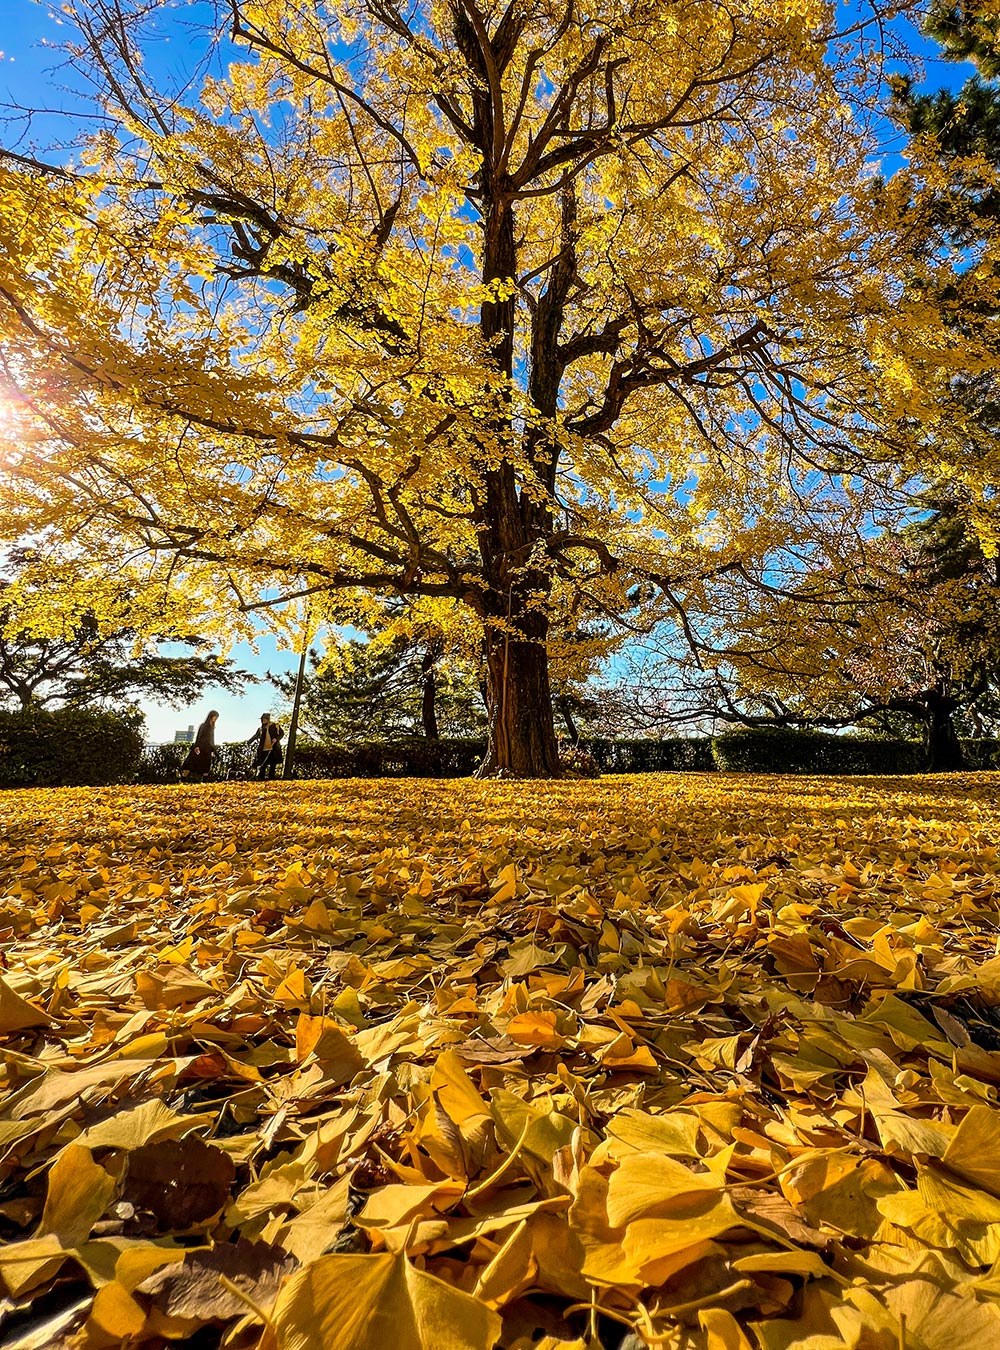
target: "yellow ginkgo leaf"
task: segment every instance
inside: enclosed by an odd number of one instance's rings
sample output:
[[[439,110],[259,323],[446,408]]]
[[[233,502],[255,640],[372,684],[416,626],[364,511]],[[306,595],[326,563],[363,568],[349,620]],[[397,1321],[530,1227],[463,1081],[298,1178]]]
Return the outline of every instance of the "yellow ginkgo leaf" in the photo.
[[[696,1172],[684,1164],[663,1155],[646,1153],[632,1153],[625,1156],[609,1180],[607,1204],[608,1221],[615,1227],[621,1226],[638,1217],[654,1212],[666,1211],[694,1195],[720,1191],[722,1183],[717,1175]]]
[[[986,1105],[972,1107],[964,1117],[944,1153],[943,1162],[951,1171],[1000,1198],[1000,1111]]]
[[[549,1011],[521,1013],[512,1018],[506,1029],[507,1036],[515,1043],[555,1050],[566,1044],[566,1038],[556,1029],[556,1015]]]
[[[706,1337],[706,1350],[754,1350],[734,1316],[724,1309],[706,1309],[699,1312],[699,1324]]]
[[[276,1301],[272,1318],[280,1350],[406,1350],[492,1350],[501,1332],[501,1319],[486,1305],[429,1274],[417,1269],[402,1255],[333,1255],[322,1257],[289,1280]]]
[[[0,978],[0,1035],[28,1028],[51,1025],[53,1020],[47,1013],[19,995],[4,980]]]
[[[882,1295],[868,1289],[856,1288],[848,1291],[847,1298],[861,1312],[867,1326],[874,1331],[883,1330],[897,1336],[900,1342],[911,1350],[985,1350],[1000,1343],[1000,1308],[942,1288],[931,1279],[913,1279],[890,1288]]]
[[[89,1149],[76,1145],[71,1145],[62,1151],[50,1170],[46,1200],[42,1215],[39,1234],[54,1234],[66,1248],[77,1246],[86,1240],[96,1222],[105,1211],[116,1191],[116,1181],[104,1168],[95,1163]]]

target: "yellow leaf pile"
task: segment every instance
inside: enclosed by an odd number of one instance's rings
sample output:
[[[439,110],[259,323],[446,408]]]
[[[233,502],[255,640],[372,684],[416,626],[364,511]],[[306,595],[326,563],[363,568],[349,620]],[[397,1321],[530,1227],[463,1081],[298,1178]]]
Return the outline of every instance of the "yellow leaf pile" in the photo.
[[[0,1109],[0,1342],[78,1350],[185,1345],[250,1350],[638,1350],[642,1345],[677,1350],[990,1350],[1000,1330],[1000,778],[988,774],[895,780],[655,775],[568,783],[378,782],[255,784],[6,793],[0,859],[0,1034],[4,1079]]]

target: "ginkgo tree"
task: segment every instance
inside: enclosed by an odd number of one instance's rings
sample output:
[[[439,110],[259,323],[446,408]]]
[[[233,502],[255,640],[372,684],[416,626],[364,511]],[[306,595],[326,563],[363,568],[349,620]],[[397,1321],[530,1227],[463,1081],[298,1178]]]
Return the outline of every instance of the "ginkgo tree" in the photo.
[[[32,571],[30,556],[9,556],[0,572],[0,706],[8,703],[25,711],[53,705],[74,708],[118,704],[133,705],[142,697],[175,707],[192,702],[210,687],[236,693],[258,678],[211,653],[207,640],[156,626],[154,614],[143,615],[141,624],[128,589],[103,589],[100,621],[90,609],[73,604],[78,595],[65,572],[57,576],[57,594],[34,591],[23,585],[23,573]],[[7,602],[10,593],[17,595],[17,605]]]
[[[5,154],[0,189],[0,371],[8,407],[0,533],[42,540],[50,556],[86,556],[93,576],[128,569],[138,587],[168,588],[219,622],[308,595],[314,620],[364,594],[442,598],[482,632],[490,715],[489,769],[539,776],[558,772],[547,654],[554,609],[581,594],[605,613],[627,609],[638,580],[653,607],[675,608],[683,588],[765,555],[777,540],[807,548],[816,521],[861,514],[917,468],[932,425],[937,456],[949,446],[948,372],[982,358],[914,282],[947,265],[920,204],[920,167],[887,183],[873,170],[884,24],[908,8],[891,0],[840,33],[836,7],[822,0],[610,0],[593,10],[566,0],[420,0],[415,5],[233,0],[215,19],[221,67],[159,92],[143,58],[160,11],[132,0],[80,0],[66,19],[78,28],[70,58],[97,92],[98,129],[73,161],[20,147]]]
[[[1000,644],[1000,569],[996,558],[987,557],[970,524],[967,501],[941,488],[923,500],[929,515],[899,532],[861,541],[855,551],[782,585],[774,578],[728,577],[714,587],[700,613],[688,608],[683,631],[667,625],[634,654],[614,693],[633,721],[647,729],[680,723],[819,728],[856,727],[919,737],[925,742],[925,768],[943,772],[963,767],[960,729],[981,726],[996,698]],[[758,597],[751,611],[742,590],[753,585]]]

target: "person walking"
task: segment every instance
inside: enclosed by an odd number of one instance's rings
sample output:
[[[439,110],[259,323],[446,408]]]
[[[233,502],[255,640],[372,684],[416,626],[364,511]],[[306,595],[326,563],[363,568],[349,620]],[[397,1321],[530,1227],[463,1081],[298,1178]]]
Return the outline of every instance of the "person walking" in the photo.
[[[247,740],[246,744],[254,746],[254,767],[260,780],[267,778],[274,779],[277,766],[281,759],[280,743],[283,735],[281,727],[271,721],[271,715],[267,713],[261,715],[261,725]]]
[[[212,710],[198,728],[194,742],[179,771],[180,778],[186,779],[189,777],[204,778],[210,770],[215,747],[215,728],[219,715],[217,711]]]
[[[258,777],[262,781],[266,778],[271,780],[275,778],[276,770],[282,759],[281,741],[283,734],[282,728],[272,721],[262,742],[262,748],[265,752],[259,766]]]

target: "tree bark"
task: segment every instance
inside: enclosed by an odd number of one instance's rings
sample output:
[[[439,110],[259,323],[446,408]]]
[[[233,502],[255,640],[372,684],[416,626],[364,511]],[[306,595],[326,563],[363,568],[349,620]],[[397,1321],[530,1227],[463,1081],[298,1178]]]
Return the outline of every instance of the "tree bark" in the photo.
[[[571,744],[578,745],[580,739],[578,730],[573,717],[568,697],[563,693],[556,701],[556,705],[565,725]]]
[[[548,532],[550,517],[547,508],[518,487],[517,477],[509,462],[485,473],[482,497],[478,505],[479,545],[487,588],[477,605],[484,624],[490,742],[480,776],[503,772],[515,777],[558,777],[559,765],[547,655],[549,574],[531,566],[532,551]],[[485,179],[483,280],[508,280],[517,274],[514,211],[500,186]],[[513,298],[482,304],[479,331],[499,370],[508,380],[512,379],[515,311]],[[491,430],[501,444],[519,435],[508,415],[499,414]]]
[[[501,771],[520,778],[555,777],[559,775],[558,749],[554,731],[547,653],[543,641],[519,640],[501,632],[487,629],[486,658],[489,695],[489,746],[480,775],[485,776]]]
[[[934,691],[928,691],[926,702],[927,711],[926,740],[928,755],[928,772],[951,772],[960,770],[965,767],[964,755],[953,719],[955,701]]]
[[[515,777],[558,777],[559,765],[547,652],[550,575],[524,562],[545,532],[545,510],[517,492],[512,473],[505,466],[489,478],[485,529],[479,534],[484,572],[490,582],[479,611],[483,623],[489,724],[488,753],[480,772],[484,777],[502,770]]]
[[[428,740],[439,740],[439,731],[436,713],[436,685],[435,666],[436,654],[433,648],[428,648],[423,657],[421,664],[422,694],[421,711],[424,734]]]

